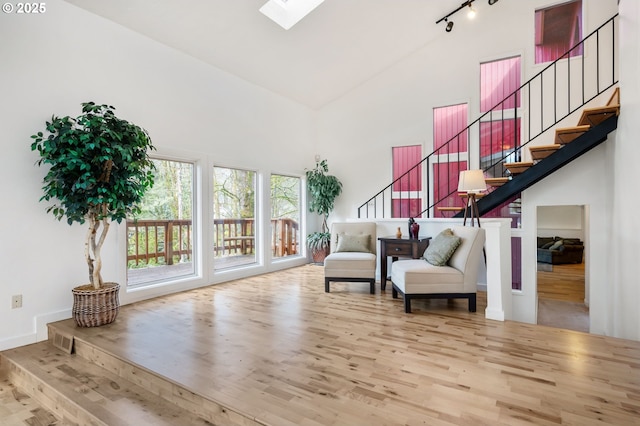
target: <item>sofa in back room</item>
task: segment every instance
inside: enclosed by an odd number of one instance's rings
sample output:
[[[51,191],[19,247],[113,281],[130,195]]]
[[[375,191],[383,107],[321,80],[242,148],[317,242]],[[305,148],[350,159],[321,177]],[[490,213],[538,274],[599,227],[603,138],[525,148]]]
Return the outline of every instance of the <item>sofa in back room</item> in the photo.
[[[582,263],[583,259],[584,247],[583,242],[577,238],[565,238],[557,236],[555,237],[537,237],[537,261],[542,263],[559,264]]]

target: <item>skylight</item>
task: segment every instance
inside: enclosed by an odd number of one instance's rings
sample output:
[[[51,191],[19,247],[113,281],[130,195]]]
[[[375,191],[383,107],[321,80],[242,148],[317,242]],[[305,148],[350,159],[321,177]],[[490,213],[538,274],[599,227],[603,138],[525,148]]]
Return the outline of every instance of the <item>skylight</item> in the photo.
[[[290,29],[294,25],[313,10],[325,0],[269,0],[258,10],[286,30]]]

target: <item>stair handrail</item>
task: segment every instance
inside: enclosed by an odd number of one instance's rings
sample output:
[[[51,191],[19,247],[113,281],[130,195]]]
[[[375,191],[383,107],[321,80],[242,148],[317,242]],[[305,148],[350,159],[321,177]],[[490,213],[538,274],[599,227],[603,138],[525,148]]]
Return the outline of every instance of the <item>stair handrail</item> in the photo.
[[[478,124],[489,115],[493,114],[498,106],[503,105],[506,101],[520,93],[525,87],[529,87],[529,107],[531,103],[531,85],[539,77],[542,81],[543,74],[551,68],[555,69],[561,60],[567,59],[567,66],[570,73],[570,54],[576,49],[582,48],[587,40],[594,36],[598,39],[600,30],[611,23],[612,27],[612,39],[614,47],[612,51],[612,82],[601,90],[599,76],[596,81],[597,93],[585,101],[584,86],[584,48],[582,52],[582,103],[571,110],[570,89],[569,85],[568,112],[560,118],[557,117],[556,102],[554,102],[554,122],[550,125],[545,127],[543,123],[539,132],[531,138],[531,120],[529,120],[528,139],[525,143],[517,144],[513,149],[483,170],[487,171],[501,164],[505,159],[515,154],[518,158],[522,149],[539,136],[616,84],[618,81],[615,76],[615,20],[620,14],[616,13],[577,43],[566,52],[548,65],[495,105],[472,122],[466,127],[397,178],[358,207],[358,218],[362,217],[362,209],[365,208],[368,217],[369,204],[373,202],[375,213],[377,198],[388,190],[393,188],[394,184],[414,173],[428,161],[444,149],[449,153],[449,146],[455,141],[459,142],[461,136],[466,135],[468,144],[471,129],[474,125]],[[430,211],[437,205],[458,191],[453,190],[430,205],[428,200],[427,207],[414,217],[422,216],[425,212],[430,218]],[[599,44],[596,44],[596,67],[599,67]],[[514,120],[516,119],[518,106],[516,101],[514,107]],[[429,188],[429,174],[427,169],[426,177],[427,183],[426,187]],[[503,117],[500,121],[504,121],[504,109],[499,110]],[[384,218],[384,195],[382,199],[382,209]],[[543,113],[540,120],[544,120]],[[531,112],[529,108],[529,117]]]

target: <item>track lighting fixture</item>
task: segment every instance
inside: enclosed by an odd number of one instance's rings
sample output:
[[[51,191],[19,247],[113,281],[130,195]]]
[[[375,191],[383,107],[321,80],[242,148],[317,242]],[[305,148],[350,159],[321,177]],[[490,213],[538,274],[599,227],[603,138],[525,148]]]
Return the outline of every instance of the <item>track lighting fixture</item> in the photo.
[[[449,18],[456,13],[466,7],[468,7],[467,15],[469,19],[473,19],[476,14],[476,10],[472,7],[472,3],[476,0],[465,0],[459,7],[445,15],[445,16],[439,19],[436,23],[437,24],[441,22],[446,22],[446,26],[445,28],[446,32],[451,32],[452,28],[453,28],[454,24]],[[494,4],[499,0],[488,0],[489,6]]]
[[[447,24],[445,30],[446,32],[450,32],[452,29],[454,25],[454,22],[452,21],[448,21],[447,17],[446,19],[445,17],[445,22],[447,22]]]

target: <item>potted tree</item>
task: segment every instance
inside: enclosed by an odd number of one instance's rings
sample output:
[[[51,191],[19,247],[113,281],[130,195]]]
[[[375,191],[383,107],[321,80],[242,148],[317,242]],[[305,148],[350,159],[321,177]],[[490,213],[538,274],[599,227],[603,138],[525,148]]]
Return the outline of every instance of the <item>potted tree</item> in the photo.
[[[327,221],[329,214],[334,208],[335,199],[342,193],[342,184],[337,177],[328,174],[328,167],[326,159],[321,161],[317,158],[315,168],[306,171],[307,187],[309,195],[309,212],[316,213],[323,217],[322,224],[322,231],[312,233],[307,236],[307,244],[315,263],[323,263],[329,251],[330,245],[330,235]]]
[[[142,128],[115,116],[115,107],[88,102],[82,104],[82,114],[76,118],[52,116],[51,121],[47,121],[45,133],[39,132],[32,136],[31,150],[39,153],[40,157],[36,164],[50,167],[44,179],[42,201],[52,202],[46,211],[53,214],[58,221],[65,218],[69,225],[77,222],[81,224],[88,223],[85,245],[85,260],[88,266],[89,284],[73,288],[74,301],[72,310],[74,319],[79,327],[98,326],[114,322],[119,310],[119,284],[103,281],[101,274],[102,263],[101,252],[111,221],[120,222],[128,216],[139,211],[137,204],[154,182],[154,167],[148,152],[155,149],[147,132]]]

